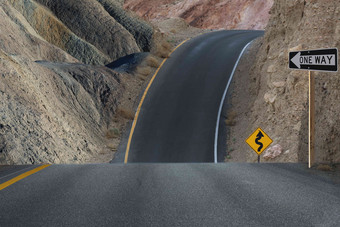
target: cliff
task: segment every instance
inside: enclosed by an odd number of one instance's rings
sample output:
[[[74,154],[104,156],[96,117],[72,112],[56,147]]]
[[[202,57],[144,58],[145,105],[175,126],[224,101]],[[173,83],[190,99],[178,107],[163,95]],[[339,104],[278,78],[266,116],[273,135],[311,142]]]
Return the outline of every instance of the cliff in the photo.
[[[262,44],[252,68],[247,83],[250,84],[251,96],[255,98],[251,111],[247,114],[251,116],[250,121],[249,133],[258,127],[262,127],[274,140],[274,144],[281,144],[284,154],[270,161],[281,162],[307,162],[308,154],[308,72],[288,69],[288,51],[319,49],[324,48],[340,47],[340,0],[315,0],[311,1],[295,0],[293,1],[275,1],[270,13],[271,15]],[[340,162],[340,122],[339,117],[340,107],[338,103],[340,95],[340,73],[313,72],[316,78],[315,82],[316,112],[315,147],[316,161],[320,163],[331,163]],[[255,154],[249,153],[249,160],[254,160]],[[247,145],[241,145],[245,150]]]

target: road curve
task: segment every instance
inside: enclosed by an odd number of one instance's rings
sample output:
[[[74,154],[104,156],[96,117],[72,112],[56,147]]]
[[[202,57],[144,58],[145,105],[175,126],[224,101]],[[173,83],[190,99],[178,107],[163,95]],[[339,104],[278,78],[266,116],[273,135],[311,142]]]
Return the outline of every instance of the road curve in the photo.
[[[214,144],[217,115],[221,100],[233,68],[243,48],[252,40],[264,34],[262,31],[219,31],[202,35],[187,42],[176,50],[160,69],[147,94],[141,108],[131,140],[130,148],[128,150],[127,162],[214,162]]]

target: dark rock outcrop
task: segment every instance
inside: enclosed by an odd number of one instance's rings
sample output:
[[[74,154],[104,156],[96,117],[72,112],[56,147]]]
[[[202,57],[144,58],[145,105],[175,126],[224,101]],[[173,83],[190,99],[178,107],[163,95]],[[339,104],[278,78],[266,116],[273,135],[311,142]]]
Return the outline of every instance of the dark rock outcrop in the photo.
[[[118,59],[119,58],[131,54],[143,51],[150,51],[153,37],[153,28],[145,22],[135,17],[131,16],[123,10],[121,1],[99,0],[76,0],[72,1],[64,0],[55,1],[49,0],[8,0],[26,19],[29,23],[37,32],[41,36],[50,43],[57,46],[85,64],[103,65]]]
[[[9,0],[10,3],[23,15],[30,25],[34,28],[37,33],[50,43],[62,49],[71,55],[84,63],[89,64],[104,64],[110,62],[111,58],[103,53],[94,46],[88,42],[79,37],[66,26],[47,9],[34,1],[30,0]]]
[[[36,1],[47,7],[71,30],[78,36],[84,40],[85,40],[93,45],[103,53],[111,58],[111,60],[115,60],[123,56],[137,52],[141,52],[133,36],[106,11],[99,2],[92,0],[75,0],[71,1],[67,0],[60,0],[56,1],[52,0],[38,0]]]
[[[103,6],[108,13],[118,22],[133,35],[138,45],[143,51],[148,52],[151,50],[152,42],[153,29],[152,26],[141,20],[135,17],[131,16],[119,6],[120,3],[115,2],[117,1],[111,0],[98,0]]]

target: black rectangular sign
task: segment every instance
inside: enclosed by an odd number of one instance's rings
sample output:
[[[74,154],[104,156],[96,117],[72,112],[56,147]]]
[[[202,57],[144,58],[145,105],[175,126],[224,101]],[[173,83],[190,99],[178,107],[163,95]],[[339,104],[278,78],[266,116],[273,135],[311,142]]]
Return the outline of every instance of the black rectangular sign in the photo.
[[[317,71],[328,71],[337,72],[338,70],[338,52],[337,48],[333,48],[331,49],[309,50],[304,51],[290,52],[289,53],[289,68],[294,69]]]

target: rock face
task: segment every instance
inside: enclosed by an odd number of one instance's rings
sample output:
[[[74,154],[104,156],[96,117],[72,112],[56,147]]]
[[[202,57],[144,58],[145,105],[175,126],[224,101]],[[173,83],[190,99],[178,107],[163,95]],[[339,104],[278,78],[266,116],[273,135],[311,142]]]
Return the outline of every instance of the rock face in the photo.
[[[111,60],[142,49],[147,46],[151,36],[145,36],[144,41],[140,43],[126,28],[115,21],[98,1],[55,1],[64,4],[64,8],[53,1],[9,0],[0,2],[0,153],[0,164],[76,163],[91,162],[108,150],[105,133],[112,122],[121,96],[124,91],[124,85],[121,81],[122,76],[109,68],[102,66],[86,65],[82,63],[103,64]],[[142,29],[134,34],[144,34]],[[37,2],[44,3],[51,11]],[[72,9],[77,12],[72,15]]]
[[[93,0],[81,0],[71,1],[63,0],[59,1],[39,0],[35,1],[31,0],[8,0],[26,19],[31,26],[46,40],[64,50],[74,57],[86,64],[106,64],[126,55],[142,51],[140,50],[148,51],[151,44],[153,31],[151,27],[144,22],[135,18],[128,16],[120,6],[118,2],[106,0],[99,1]],[[116,22],[115,18],[122,18],[120,22]]]
[[[290,160],[307,162],[308,150],[308,71],[288,70],[288,52],[295,50],[314,49],[340,47],[340,0],[315,0],[311,1],[295,0],[293,1],[275,1],[271,13],[270,21],[267,27],[262,47],[255,62],[250,79],[255,87],[259,88],[254,95],[258,97],[253,106],[253,128],[261,126],[266,127],[268,135],[275,138],[274,142],[283,145],[283,150],[289,150]],[[339,104],[340,90],[340,72],[332,73],[314,72],[316,77],[316,127],[315,131],[316,135],[315,148],[317,162],[340,162],[340,120],[339,116],[340,108]],[[281,162],[286,160],[277,157],[277,161]]]
[[[207,29],[264,29],[269,19],[269,11],[274,1],[272,0],[259,0],[255,1],[251,0],[239,0],[237,1],[229,0],[162,0],[126,0],[124,6],[127,9],[137,12],[138,15],[149,20],[160,20],[169,18],[178,17],[185,19],[187,23],[192,26]]]
[[[87,65],[59,63],[35,63],[24,58],[16,57],[1,53],[1,61],[2,75],[0,89],[1,105],[0,134],[1,147],[0,152],[0,164],[55,163],[81,163],[89,161],[105,149],[104,132],[107,123],[115,112],[117,101],[120,95],[119,82],[115,73],[101,66],[91,67]]]
[[[136,41],[139,48],[146,52],[150,51],[152,47],[152,42],[153,28],[148,24],[134,17],[129,16],[127,12],[123,10],[122,9],[122,0],[121,2],[117,2],[113,0],[98,0],[103,6],[106,11],[118,22],[128,31],[133,35]]]

